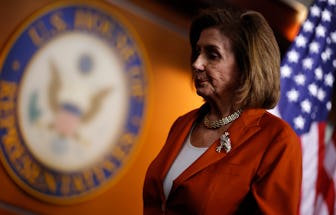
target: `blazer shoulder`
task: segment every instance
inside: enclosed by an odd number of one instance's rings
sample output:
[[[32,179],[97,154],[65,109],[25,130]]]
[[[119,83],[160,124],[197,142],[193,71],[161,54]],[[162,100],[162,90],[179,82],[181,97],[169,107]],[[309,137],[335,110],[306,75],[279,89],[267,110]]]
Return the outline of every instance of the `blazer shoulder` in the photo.
[[[282,130],[286,130],[286,131],[291,133],[296,134],[294,130],[290,125],[289,123],[277,116],[267,111],[266,110],[262,120],[266,125],[270,124],[274,126],[275,127],[277,127]]]
[[[280,139],[284,139],[288,140],[284,142],[287,142],[298,141],[298,137],[293,128],[286,121],[264,109],[250,109],[245,111],[245,113],[244,122],[247,127],[252,127],[257,126],[263,136],[273,139],[273,140],[278,139],[277,137],[280,137]]]
[[[271,148],[278,147],[285,149],[284,148],[296,151],[297,152],[301,151],[301,146],[299,137],[292,127],[286,121],[275,115],[266,111],[261,120],[261,126],[264,131],[264,135],[269,135],[273,140],[270,144]]]

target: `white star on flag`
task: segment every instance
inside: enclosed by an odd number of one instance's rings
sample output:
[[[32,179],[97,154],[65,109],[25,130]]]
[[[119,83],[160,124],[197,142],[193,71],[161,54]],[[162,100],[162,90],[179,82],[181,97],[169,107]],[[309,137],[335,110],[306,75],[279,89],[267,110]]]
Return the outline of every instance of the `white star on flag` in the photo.
[[[306,79],[304,75],[303,74],[299,74],[294,77],[295,81],[298,85],[304,85]]]
[[[282,67],[281,70],[281,76],[284,78],[288,77],[287,78],[291,76],[291,72],[292,72],[290,67],[286,65]]]
[[[290,62],[298,62],[299,56],[299,54],[295,51],[294,50],[288,53],[288,57]]]
[[[312,106],[310,101],[307,99],[305,99],[305,100],[301,102],[301,104],[302,112],[309,113],[310,113],[311,109],[311,105]]]
[[[304,47],[306,45],[306,41],[305,37],[301,36],[300,36],[296,38],[296,43],[298,47]]]
[[[304,31],[308,32],[312,32],[314,27],[312,23],[310,21],[306,21],[303,25],[303,27]]]
[[[315,42],[312,42],[309,46],[309,51],[312,53],[318,53],[319,51],[319,43]]]

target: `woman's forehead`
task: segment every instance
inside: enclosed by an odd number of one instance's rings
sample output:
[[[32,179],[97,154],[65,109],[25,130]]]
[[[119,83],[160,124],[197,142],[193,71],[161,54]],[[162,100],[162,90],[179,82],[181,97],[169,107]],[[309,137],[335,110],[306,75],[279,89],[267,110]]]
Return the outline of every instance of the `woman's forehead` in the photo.
[[[223,34],[218,28],[206,28],[208,29],[204,29],[201,33],[199,39],[197,43],[198,46],[215,46],[222,47],[226,49],[231,47],[231,43],[228,37]]]

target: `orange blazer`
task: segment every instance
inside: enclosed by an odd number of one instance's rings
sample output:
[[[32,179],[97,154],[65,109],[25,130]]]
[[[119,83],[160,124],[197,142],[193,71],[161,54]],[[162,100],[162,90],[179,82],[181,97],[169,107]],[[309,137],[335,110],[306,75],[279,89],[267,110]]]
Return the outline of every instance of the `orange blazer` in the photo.
[[[302,161],[300,143],[298,137],[286,122],[263,109],[254,109],[244,110],[240,117],[234,121],[228,130],[232,148],[227,154],[224,149],[220,153],[216,152],[216,148],[219,144],[219,140],[215,141],[208,150],[174,180],[169,196],[165,199],[163,188],[163,181],[169,169],[179,152],[195,120],[203,118],[201,109],[197,109],[177,119],[172,126],[164,146],[147,170],[143,190],[144,215],[171,214],[177,214],[190,215],[194,214],[215,215],[250,214],[291,215],[298,214],[302,173]]]

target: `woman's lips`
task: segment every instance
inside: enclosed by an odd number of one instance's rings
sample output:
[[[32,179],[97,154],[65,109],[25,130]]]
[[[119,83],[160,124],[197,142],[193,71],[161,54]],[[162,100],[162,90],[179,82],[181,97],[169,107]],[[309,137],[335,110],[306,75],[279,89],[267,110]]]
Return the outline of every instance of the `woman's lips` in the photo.
[[[201,86],[208,82],[208,79],[196,79],[196,86]]]

